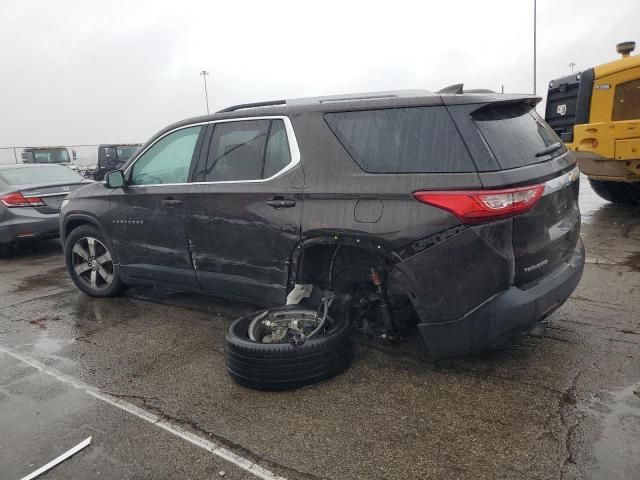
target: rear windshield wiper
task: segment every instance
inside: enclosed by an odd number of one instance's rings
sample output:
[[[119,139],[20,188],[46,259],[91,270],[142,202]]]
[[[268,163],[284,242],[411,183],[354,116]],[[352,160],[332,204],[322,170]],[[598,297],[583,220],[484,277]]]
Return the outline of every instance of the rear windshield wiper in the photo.
[[[535,154],[535,157],[540,157],[551,153],[561,148],[562,148],[563,144],[561,142],[557,142],[548,146],[539,152]]]

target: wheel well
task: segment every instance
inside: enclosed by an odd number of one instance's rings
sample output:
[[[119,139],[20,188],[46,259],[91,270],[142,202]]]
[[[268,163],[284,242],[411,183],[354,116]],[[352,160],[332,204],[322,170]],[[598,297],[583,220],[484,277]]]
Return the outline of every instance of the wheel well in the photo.
[[[343,293],[352,293],[358,284],[370,282],[372,269],[380,273],[385,274],[387,270],[385,255],[366,248],[338,243],[339,244],[317,244],[306,247],[302,252],[297,270],[296,283],[316,285],[323,289]]]
[[[61,239],[64,241],[74,229],[84,225],[88,225],[95,226],[93,223],[85,219],[70,219],[65,225],[63,235],[65,236]]]
[[[318,288],[312,288],[308,301],[313,305],[324,296],[331,295],[342,299],[355,326],[367,335],[383,338],[400,338],[419,321],[411,293],[395,270],[394,257],[385,252],[379,244],[358,240],[349,243],[331,242],[316,242],[301,249],[301,253],[294,259],[297,265],[294,283],[298,285],[310,285]]]

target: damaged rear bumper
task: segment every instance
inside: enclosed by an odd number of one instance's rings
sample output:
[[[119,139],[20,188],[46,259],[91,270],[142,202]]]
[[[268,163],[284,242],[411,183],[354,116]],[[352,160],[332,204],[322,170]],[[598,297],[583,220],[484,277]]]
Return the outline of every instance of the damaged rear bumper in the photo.
[[[580,281],[584,267],[584,249],[581,239],[570,257],[558,268],[525,289],[513,286],[499,294],[492,297],[459,319],[440,323],[420,323],[418,327],[429,350],[431,357],[435,360],[470,354],[502,345],[531,330],[534,326],[566,301]]]

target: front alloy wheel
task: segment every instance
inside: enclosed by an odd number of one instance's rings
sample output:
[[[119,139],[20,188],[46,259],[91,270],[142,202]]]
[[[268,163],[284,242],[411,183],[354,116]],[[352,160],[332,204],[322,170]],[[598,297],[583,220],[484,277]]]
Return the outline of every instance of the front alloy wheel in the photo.
[[[72,264],[75,272],[79,279],[84,282],[91,288],[95,290],[103,290],[107,288],[112,284],[114,277],[114,267],[112,258],[106,246],[98,239],[91,237],[82,237],[75,242],[72,251]]]
[[[98,297],[107,297],[114,296],[120,293],[124,286],[118,275],[118,267],[108,243],[97,228],[91,225],[83,225],[71,231],[64,244],[65,261],[70,275],[77,287],[87,295]]]

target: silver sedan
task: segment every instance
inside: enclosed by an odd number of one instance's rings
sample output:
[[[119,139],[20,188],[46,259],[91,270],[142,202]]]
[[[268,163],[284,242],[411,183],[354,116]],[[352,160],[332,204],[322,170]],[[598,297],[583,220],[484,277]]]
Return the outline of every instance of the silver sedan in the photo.
[[[37,239],[56,238],[59,233],[59,215],[62,202],[68,193],[87,184],[92,182],[66,167],[57,165],[21,164],[14,165],[0,165],[0,247],[5,247],[26,239]]]

